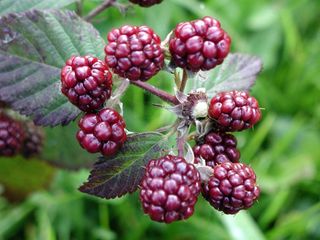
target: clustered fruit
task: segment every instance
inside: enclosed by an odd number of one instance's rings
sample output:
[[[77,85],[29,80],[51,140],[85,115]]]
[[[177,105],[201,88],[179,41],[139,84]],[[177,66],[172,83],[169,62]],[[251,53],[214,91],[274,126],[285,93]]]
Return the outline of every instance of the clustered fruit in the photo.
[[[135,4],[137,4],[141,6],[142,7],[148,7],[152,6],[156,4],[160,4],[163,0],[128,0],[131,2]]]
[[[1,111],[0,114],[0,156],[11,157],[20,154],[26,158],[33,157],[39,155],[42,151],[43,147],[44,135],[43,130],[39,127],[35,126],[32,122],[22,122],[17,120],[13,118],[7,114]]]
[[[115,155],[127,141],[126,125],[122,116],[115,110],[104,105],[111,96],[113,78],[116,74],[120,80],[127,79],[133,84],[144,84],[166,66],[171,69],[181,68],[186,72],[208,71],[221,64],[228,55],[230,50],[231,39],[221,26],[219,21],[211,17],[204,18],[178,24],[169,36],[167,41],[161,42],[160,37],[150,28],[146,26],[131,26],[127,25],[111,30],[107,36],[108,42],[104,49],[105,55],[104,61],[91,56],[72,56],[61,70],[61,91],[72,103],[85,113],[81,118],[78,124],[79,128],[76,137],[81,146],[89,152],[94,153],[98,152],[107,157]],[[261,112],[257,100],[246,91],[234,90],[217,93],[210,101],[205,93],[198,96],[189,94],[186,98],[187,103],[182,106],[181,116],[194,124],[197,121],[210,122],[209,127],[204,134],[196,134],[194,138],[196,143],[193,148],[194,161],[187,161],[181,152],[176,156],[169,154],[156,159],[151,159],[146,166],[144,175],[140,184],[140,198],[144,212],[154,221],[169,223],[189,218],[194,213],[194,207],[200,193],[214,208],[227,214],[234,214],[243,209],[247,209],[252,206],[259,196],[260,190],[256,183],[256,176],[252,168],[240,162],[240,153],[237,147],[237,139],[230,133],[251,128],[261,119]],[[154,0],[129,0],[134,3],[146,7],[162,2]],[[210,174],[201,172],[203,168],[209,170]],[[153,89],[152,85],[145,90]]]

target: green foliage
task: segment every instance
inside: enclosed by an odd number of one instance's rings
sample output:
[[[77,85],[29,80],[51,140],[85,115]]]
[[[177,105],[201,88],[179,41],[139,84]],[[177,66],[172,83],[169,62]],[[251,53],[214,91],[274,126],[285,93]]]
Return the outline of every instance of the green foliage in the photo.
[[[72,239],[126,239],[130,240],[155,239],[179,240],[184,239],[291,239],[319,239],[320,209],[319,204],[320,172],[320,94],[319,74],[320,64],[320,34],[319,19],[320,5],[319,1],[275,1],[256,1],[168,0],[147,10],[136,7],[124,17],[115,9],[109,9],[95,18],[93,22],[103,37],[113,27],[118,27],[123,24],[148,24],[163,37],[179,22],[209,15],[219,18],[233,40],[232,45],[233,51],[244,52],[262,57],[264,69],[258,79],[252,93],[257,98],[264,109],[262,122],[253,130],[239,134],[239,143],[243,160],[255,169],[263,193],[259,201],[251,210],[234,217],[226,216],[214,212],[205,201],[200,200],[196,207],[196,214],[187,221],[166,225],[151,222],[148,217],[142,215],[142,211],[136,194],[109,201],[89,197],[76,190],[89,174],[86,170],[73,173],[59,171],[53,184],[47,192],[36,193],[17,206],[0,199],[0,239],[55,239],[63,240]],[[170,113],[154,107],[151,103],[160,103],[159,100],[131,86],[123,99],[126,107],[124,114],[130,131],[153,130],[173,121]],[[173,82],[168,73],[162,73],[150,82],[164,89],[171,89]],[[102,1],[92,1],[84,0],[84,15]],[[79,149],[69,161],[82,157],[85,152]],[[58,130],[51,140],[53,145],[57,144],[55,138],[59,135]],[[0,177],[0,184],[4,181]]]

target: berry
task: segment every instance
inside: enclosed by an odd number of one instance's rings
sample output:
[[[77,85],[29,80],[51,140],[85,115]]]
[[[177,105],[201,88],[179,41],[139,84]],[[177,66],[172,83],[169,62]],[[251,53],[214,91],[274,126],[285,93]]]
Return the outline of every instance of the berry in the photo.
[[[237,148],[237,141],[235,137],[231,134],[215,132],[211,132],[205,136],[204,142],[202,144],[198,144],[193,147],[195,158],[195,163],[201,162],[202,157],[205,161],[207,166],[213,167],[224,162],[238,162],[240,157],[240,153]]]
[[[139,26],[141,27],[125,25],[118,29],[114,29],[107,35],[108,43],[105,48],[105,53],[106,55],[105,60],[109,67],[112,68],[113,72],[124,78],[134,81],[137,80],[146,81],[158,73],[162,68],[164,64],[164,54],[160,45],[161,41],[159,36],[155,34],[153,30],[146,26]]]
[[[29,158],[33,156],[39,155],[42,151],[44,142],[44,133],[42,129],[43,128],[38,127],[33,124],[33,122],[29,122],[24,125],[25,137],[23,144],[22,150],[22,154],[25,158]]]
[[[24,138],[24,132],[22,127],[20,123],[8,116],[3,113],[0,113],[0,156],[13,156],[19,153],[20,149],[21,149]]]
[[[135,4],[137,4],[141,6],[142,7],[148,7],[152,6],[156,4],[160,4],[163,0],[128,0],[131,2]]]
[[[77,139],[82,147],[91,153],[95,153],[100,152],[105,156],[110,156],[115,154],[125,142],[127,138],[125,130],[124,130],[126,125],[122,117],[119,113],[112,109],[108,108],[104,108],[95,114],[91,113],[88,113],[81,118],[78,124],[80,128],[76,135]]]
[[[149,215],[151,219],[155,221],[168,223],[179,220],[189,218],[193,213],[195,204],[201,188],[200,175],[196,168],[192,164],[188,164],[183,158],[170,155],[163,156],[164,157],[150,161],[146,168],[145,175],[142,181],[141,186],[140,198],[145,213]]]
[[[212,17],[206,17],[189,22],[184,22],[177,25],[173,32],[173,36],[168,44],[172,59],[171,60],[173,64],[179,67],[188,69],[194,72],[201,70],[209,70],[222,63],[224,59],[228,54],[230,49],[231,39],[225,31],[220,26],[220,22]]]
[[[64,95],[68,97],[69,101],[75,105],[81,110],[86,112],[90,112],[98,109],[104,104],[105,100],[110,98],[112,87],[112,75],[107,66],[104,62],[94,57],[88,56],[81,57],[79,56],[74,56],[66,61],[66,65],[62,68],[61,73],[61,84],[62,82],[61,90]]]
[[[234,214],[243,209],[247,209],[251,207],[259,196],[260,192],[259,188],[256,184],[256,176],[252,168],[241,163],[224,162],[220,165],[215,166],[213,169],[213,175],[207,183],[203,184],[202,189],[202,193],[205,198],[214,208],[227,214]]]
[[[213,97],[210,103],[209,109],[208,113],[211,118],[217,122],[217,128],[226,131],[239,131],[253,127],[261,118],[261,112],[259,108],[259,105],[256,99],[252,97],[246,92],[234,90],[230,92],[222,92]]]

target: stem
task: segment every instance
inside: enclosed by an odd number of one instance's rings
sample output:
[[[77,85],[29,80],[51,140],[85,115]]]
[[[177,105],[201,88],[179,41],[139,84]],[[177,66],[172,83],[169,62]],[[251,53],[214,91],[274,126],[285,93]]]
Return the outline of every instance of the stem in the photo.
[[[130,83],[139,87],[156,96],[167,102],[171,103],[171,104],[175,105],[179,104],[179,103],[178,99],[174,96],[160,89],[156,88],[156,87],[145,82],[138,80],[136,81],[130,81]]]
[[[83,18],[87,21],[91,21],[92,17],[93,18],[100,13],[106,9],[114,5],[116,1],[117,0],[105,0],[103,3],[94,9],[86,16]]]
[[[185,89],[188,78],[187,72],[184,68],[183,70],[183,74],[179,89],[180,92],[184,92],[184,88]]]
[[[180,157],[184,157],[184,150],[185,140],[183,136],[181,136],[178,134],[177,140],[178,156]]]
[[[77,1],[76,2],[76,13],[80,16],[82,16],[83,10],[83,0],[79,0]]]

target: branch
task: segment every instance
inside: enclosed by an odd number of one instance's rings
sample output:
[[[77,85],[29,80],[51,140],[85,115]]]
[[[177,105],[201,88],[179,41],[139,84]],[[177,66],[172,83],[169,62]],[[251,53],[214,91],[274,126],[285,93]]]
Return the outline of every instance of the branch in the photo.
[[[175,105],[179,104],[179,103],[178,99],[174,96],[160,89],[156,88],[156,87],[145,82],[138,80],[136,81],[130,81],[130,83],[139,87],[156,96],[167,102],[171,103],[171,104]]]
[[[103,3],[94,9],[86,16],[83,18],[87,21],[91,21],[92,17],[93,18],[100,13],[106,9],[114,5],[116,1],[117,0],[105,0]]]

